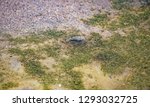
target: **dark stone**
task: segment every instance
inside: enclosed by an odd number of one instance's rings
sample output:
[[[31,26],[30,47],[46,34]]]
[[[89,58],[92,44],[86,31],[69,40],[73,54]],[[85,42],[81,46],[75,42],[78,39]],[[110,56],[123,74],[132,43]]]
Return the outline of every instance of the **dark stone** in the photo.
[[[83,36],[74,36],[70,38],[66,41],[69,42],[70,44],[77,45],[81,45],[86,43],[85,37]]]
[[[146,5],[150,5],[150,0],[141,0],[141,4]]]

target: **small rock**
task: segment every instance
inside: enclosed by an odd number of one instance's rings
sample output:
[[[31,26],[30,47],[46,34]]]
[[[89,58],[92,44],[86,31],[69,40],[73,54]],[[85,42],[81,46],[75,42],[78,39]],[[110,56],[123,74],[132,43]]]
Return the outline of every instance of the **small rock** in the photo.
[[[81,45],[86,43],[85,38],[84,36],[74,36],[70,38],[66,41],[74,45]]]

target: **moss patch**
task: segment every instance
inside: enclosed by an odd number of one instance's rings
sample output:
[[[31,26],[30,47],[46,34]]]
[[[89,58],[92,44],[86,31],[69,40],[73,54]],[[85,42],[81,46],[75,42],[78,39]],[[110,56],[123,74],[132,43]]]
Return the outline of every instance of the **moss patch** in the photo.
[[[103,26],[104,27],[107,23],[107,22],[109,19],[107,15],[108,14],[97,14],[93,16],[93,17],[86,20],[84,20],[82,19],[83,22],[90,25],[97,26]]]
[[[10,82],[6,82],[8,83],[4,83],[1,85],[1,89],[4,90],[5,90],[19,86],[18,85],[18,83]]]

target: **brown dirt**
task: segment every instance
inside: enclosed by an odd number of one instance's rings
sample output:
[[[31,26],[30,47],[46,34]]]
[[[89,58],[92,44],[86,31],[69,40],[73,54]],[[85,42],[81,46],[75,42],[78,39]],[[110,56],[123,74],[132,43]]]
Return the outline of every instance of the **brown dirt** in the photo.
[[[118,87],[121,88],[120,85],[121,87],[124,82],[123,81],[130,76],[130,72],[129,71],[128,73],[129,69],[127,69],[121,74],[116,75],[112,75],[106,74],[102,71],[100,62],[92,62],[92,63],[84,65],[77,67],[74,68],[74,70],[81,72],[82,72],[83,76],[82,81],[83,79],[83,83],[86,89],[117,89]]]

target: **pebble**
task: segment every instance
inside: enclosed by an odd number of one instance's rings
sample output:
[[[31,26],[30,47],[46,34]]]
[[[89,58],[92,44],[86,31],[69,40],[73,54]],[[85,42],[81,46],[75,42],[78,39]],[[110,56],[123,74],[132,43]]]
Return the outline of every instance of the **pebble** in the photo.
[[[86,43],[85,38],[84,36],[74,36],[70,38],[66,41],[74,45],[81,45]]]

